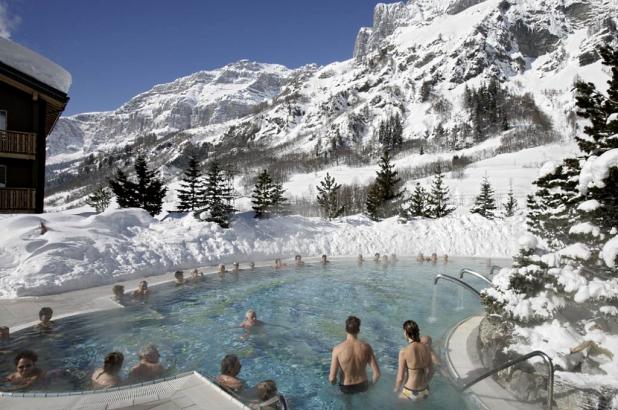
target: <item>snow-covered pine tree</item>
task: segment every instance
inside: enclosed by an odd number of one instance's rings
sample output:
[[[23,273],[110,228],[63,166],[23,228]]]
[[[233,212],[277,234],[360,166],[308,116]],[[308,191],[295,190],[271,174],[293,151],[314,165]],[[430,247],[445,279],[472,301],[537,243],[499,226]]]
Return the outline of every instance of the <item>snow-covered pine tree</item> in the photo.
[[[232,205],[232,195],[231,188],[227,181],[226,174],[218,162],[215,160],[210,163],[207,171],[203,198],[201,200],[205,208],[196,211],[196,217],[201,218],[204,214],[204,220],[217,223],[223,228],[228,228],[230,215],[235,211]]]
[[[407,200],[400,213],[401,219],[408,220],[415,217],[428,217],[427,200],[428,195],[424,187],[417,182],[414,190],[411,196]]]
[[[285,191],[282,183],[273,182],[271,190],[270,199],[269,211],[273,214],[278,215],[282,215],[288,212],[288,199],[284,195]]]
[[[366,203],[365,203],[367,215],[374,221],[379,221],[382,217],[381,211],[382,199],[382,194],[379,186],[375,182],[368,188]]]
[[[398,172],[394,169],[394,165],[391,161],[390,155],[388,151],[385,150],[379,161],[379,169],[376,173],[375,185],[379,188],[377,192],[380,192],[380,203],[378,211],[378,216],[386,218],[397,215],[400,206],[400,202],[403,196],[403,191],[401,188],[401,180],[398,176]]]
[[[134,167],[137,178],[136,191],[136,199],[140,207],[147,211],[153,216],[154,216],[160,213],[162,209],[162,205],[167,189],[157,175],[157,171],[149,170],[143,155],[139,154],[135,162]]]
[[[506,217],[510,217],[514,216],[516,209],[517,211],[518,205],[517,201],[515,198],[513,192],[512,185],[509,189],[506,200],[503,204],[504,210],[504,216]]]
[[[271,202],[272,186],[273,182],[267,170],[263,170],[258,176],[252,195],[252,209],[254,210],[256,218],[267,218]]]
[[[109,185],[113,193],[116,197],[116,201],[120,208],[139,207],[139,203],[136,199],[136,184],[128,179],[126,173],[119,168],[117,168],[113,177],[109,179]]]
[[[325,177],[316,188],[318,192],[317,199],[318,204],[322,210],[323,218],[330,220],[339,217],[344,212],[344,207],[340,205],[339,196],[339,192],[341,185],[336,183],[335,179],[327,173]]]
[[[476,197],[474,206],[471,210],[472,213],[477,213],[484,217],[488,219],[493,219],[495,216],[495,212],[496,208],[494,196],[494,191],[486,176],[484,177],[481,183],[481,190],[480,194]]]
[[[105,211],[110,204],[112,194],[107,186],[103,184],[99,184],[94,190],[86,199],[86,204],[87,204],[95,208],[95,211],[98,213]]]
[[[436,174],[433,179],[431,189],[427,199],[427,213],[430,218],[440,218],[446,216],[454,211],[454,208],[449,206],[450,199],[448,187],[443,182],[444,175],[439,164],[436,168]]]
[[[203,200],[205,192],[204,183],[202,179],[202,175],[197,161],[194,156],[190,156],[188,165],[181,182],[181,187],[177,191],[177,195],[180,202],[178,206],[178,211],[195,211],[204,207],[204,203]]]

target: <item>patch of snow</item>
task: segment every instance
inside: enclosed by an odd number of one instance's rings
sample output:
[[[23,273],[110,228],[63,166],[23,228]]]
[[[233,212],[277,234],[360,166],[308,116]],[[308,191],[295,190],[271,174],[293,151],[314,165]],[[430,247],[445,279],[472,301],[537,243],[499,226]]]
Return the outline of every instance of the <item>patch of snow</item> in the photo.
[[[618,112],[616,113],[614,113],[610,114],[607,120],[606,124],[609,124],[614,121],[618,121]]]
[[[594,211],[600,207],[601,205],[597,200],[593,199],[582,202],[578,205],[577,209],[586,212],[590,212]]]
[[[618,235],[606,242],[602,249],[601,255],[605,263],[608,267],[612,268],[616,267],[616,263],[618,256]]]
[[[69,90],[72,79],[70,73],[57,64],[33,51],[10,40],[0,37],[0,60],[5,64],[30,76],[53,88],[66,94]]]
[[[557,165],[555,162],[551,161],[544,163],[543,165],[539,171],[538,176],[540,178],[544,177],[549,174],[553,172],[556,169]]]
[[[572,226],[569,230],[569,234],[589,234],[597,238],[600,234],[600,229],[596,226],[588,222],[583,222]]]
[[[560,256],[568,257],[568,258],[585,260],[589,259],[591,255],[591,251],[585,244],[581,243],[575,243],[564,248],[558,252]]]
[[[609,168],[618,167],[618,149],[612,149],[607,151],[598,157],[592,156],[585,162],[580,173],[579,180],[579,191],[585,195],[590,187],[596,187],[601,188],[605,187],[604,180],[609,176]]]
[[[538,245],[538,241],[536,237],[529,233],[527,233],[519,237],[518,242],[519,247],[523,249],[532,249],[530,250],[536,249]]]
[[[617,316],[618,314],[618,309],[617,307],[608,305],[609,306],[604,306],[600,307],[599,311],[603,314],[609,316]]]

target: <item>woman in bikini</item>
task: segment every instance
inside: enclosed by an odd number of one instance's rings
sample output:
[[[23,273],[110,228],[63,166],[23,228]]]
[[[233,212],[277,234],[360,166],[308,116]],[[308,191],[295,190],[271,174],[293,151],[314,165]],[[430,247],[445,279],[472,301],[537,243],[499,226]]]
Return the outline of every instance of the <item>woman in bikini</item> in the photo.
[[[399,394],[399,398],[415,401],[427,398],[429,394],[429,377],[432,372],[432,359],[431,352],[427,346],[420,342],[420,330],[416,322],[409,320],[403,323],[404,336],[409,344],[399,351],[398,369],[394,391]]]

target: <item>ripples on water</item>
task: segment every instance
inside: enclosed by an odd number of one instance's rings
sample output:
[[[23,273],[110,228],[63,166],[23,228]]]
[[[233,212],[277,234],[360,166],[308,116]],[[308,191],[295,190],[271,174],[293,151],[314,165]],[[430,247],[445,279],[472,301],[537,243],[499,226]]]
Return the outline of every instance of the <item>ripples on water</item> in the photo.
[[[303,267],[275,271],[269,268],[211,277],[194,286],[152,288],[153,293],[146,303],[128,306],[123,310],[90,314],[58,321],[52,334],[43,334],[36,330],[27,330],[13,335],[10,343],[2,346],[1,374],[11,373],[15,353],[22,348],[34,349],[39,355],[39,366],[45,369],[68,369],[68,375],[49,389],[58,391],[88,389],[90,372],[102,364],[105,353],[121,350],[125,356],[123,376],[138,361],[137,352],[148,343],[157,343],[164,363],[174,373],[196,370],[209,377],[218,374],[221,358],[228,353],[238,354],[242,364],[241,376],[250,385],[271,377],[296,409],[389,408],[408,408],[410,404],[398,401],[392,393],[399,349],[405,345],[401,325],[407,319],[418,321],[422,334],[432,335],[437,350],[446,331],[460,320],[480,310],[478,298],[458,290],[452,283],[440,282],[440,292],[434,293],[433,278],[436,273],[456,274],[463,265],[487,272],[485,259],[454,259],[447,265],[420,264],[405,259],[386,267],[367,261],[361,268],[349,261],[335,261],[325,267],[308,264]],[[347,316],[352,314],[361,318],[361,338],[367,340],[373,347],[383,374],[380,382],[367,393],[354,397],[344,396],[327,381],[331,348],[345,338],[344,323]],[[462,407],[462,400],[441,374],[432,381],[430,398],[414,408],[433,409],[453,409]],[[249,308],[255,309],[266,326],[246,337],[238,326]],[[483,283],[469,277],[468,282],[481,289]]]

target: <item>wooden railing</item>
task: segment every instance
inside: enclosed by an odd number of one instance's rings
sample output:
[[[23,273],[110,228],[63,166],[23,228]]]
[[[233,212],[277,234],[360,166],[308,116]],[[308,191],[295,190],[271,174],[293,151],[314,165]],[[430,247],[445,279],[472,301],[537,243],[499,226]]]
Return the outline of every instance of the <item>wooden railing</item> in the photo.
[[[36,194],[36,190],[31,188],[0,188],[0,212],[21,211],[35,211]]]
[[[13,131],[0,130],[0,153],[5,153],[29,155],[36,155],[36,134],[32,133]]]

